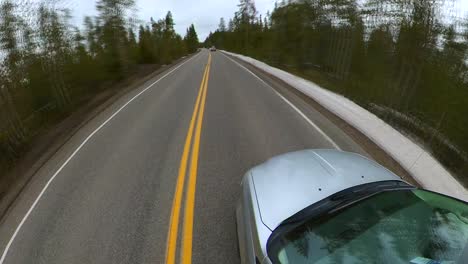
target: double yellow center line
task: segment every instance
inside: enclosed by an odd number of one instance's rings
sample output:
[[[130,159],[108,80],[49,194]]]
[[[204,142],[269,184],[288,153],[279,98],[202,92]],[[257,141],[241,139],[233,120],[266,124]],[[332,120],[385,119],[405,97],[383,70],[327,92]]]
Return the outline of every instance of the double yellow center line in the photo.
[[[207,92],[209,75],[211,64],[211,54],[209,54],[208,62],[205,68],[202,80],[191,119],[188,132],[186,137],[182,156],[180,164],[171,213],[169,229],[167,240],[166,257],[166,264],[175,264],[176,258],[177,239],[179,228],[180,211],[182,204],[182,198],[184,190],[185,179],[191,146],[192,144],[192,149],[190,163],[188,181],[185,204],[183,230],[181,252],[180,258],[182,264],[191,264],[192,255],[193,220],[194,214],[195,192],[200,141]]]

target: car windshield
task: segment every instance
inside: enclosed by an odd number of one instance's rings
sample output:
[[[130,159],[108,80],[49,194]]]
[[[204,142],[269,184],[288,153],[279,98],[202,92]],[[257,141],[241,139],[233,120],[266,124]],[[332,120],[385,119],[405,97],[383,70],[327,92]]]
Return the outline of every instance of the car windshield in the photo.
[[[312,219],[273,240],[268,243],[268,253],[273,262],[285,264],[292,263],[296,264],[301,263],[392,263],[468,263],[468,205],[460,201],[438,194],[422,190],[415,190],[383,192],[375,195],[349,207],[339,210],[319,219]]]

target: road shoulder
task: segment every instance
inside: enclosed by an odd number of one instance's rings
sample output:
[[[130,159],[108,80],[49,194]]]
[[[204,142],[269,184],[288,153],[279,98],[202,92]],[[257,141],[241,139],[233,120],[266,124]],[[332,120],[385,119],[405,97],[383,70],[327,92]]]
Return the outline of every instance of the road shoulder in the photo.
[[[254,73],[281,94],[286,97],[290,97],[292,93],[305,103],[316,110],[329,120],[346,134],[354,141],[376,161],[393,172],[401,177],[406,181],[417,186],[421,185],[412,177],[410,173],[406,170],[394,159],[387,153],[364,134],[335,114],[327,109],[315,100],[304,94],[300,91],[291,86],[282,80],[258,68],[251,64],[234,57],[227,54],[223,54],[225,55],[242,65]]]

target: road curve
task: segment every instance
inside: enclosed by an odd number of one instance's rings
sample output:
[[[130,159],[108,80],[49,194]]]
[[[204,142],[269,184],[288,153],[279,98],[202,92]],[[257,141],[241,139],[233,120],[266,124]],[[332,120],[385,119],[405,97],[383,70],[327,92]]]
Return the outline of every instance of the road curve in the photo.
[[[224,54],[205,50],[163,73],[118,100],[86,125],[38,171],[0,224],[0,264],[13,263],[166,263],[169,243],[173,245],[173,263],[238,263],[234,216],[235,203],[239,194],[239,183],[244,173],[251,167],[277,154],[308,148],[338,148],[365,154],[362,149],[334,125],[296,95],[268,80],[261,78]],[[170,240],[170,230],[174,230],[174,224],[178,227]],[[186,169],[181,171],[186,156]]]

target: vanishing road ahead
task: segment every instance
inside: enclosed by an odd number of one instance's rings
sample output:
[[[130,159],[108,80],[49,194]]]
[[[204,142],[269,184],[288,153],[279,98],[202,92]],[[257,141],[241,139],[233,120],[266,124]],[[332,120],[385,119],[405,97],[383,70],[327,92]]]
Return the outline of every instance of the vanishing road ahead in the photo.
[[[0,248],[2,256],[0,263],[67,263],[181,263],[239,263],[235,227],[235,204],[239,194],[239,184],[244,173],[251,167],[277,154],[308,148],[338,148],[365,154],[363,150],[348,136],[297,95],[256,70],[251,71],[221,53],[203,50],[168,70],[122,97],[86,125],[67,142],[39,171],[28,184],[0,225]]]

